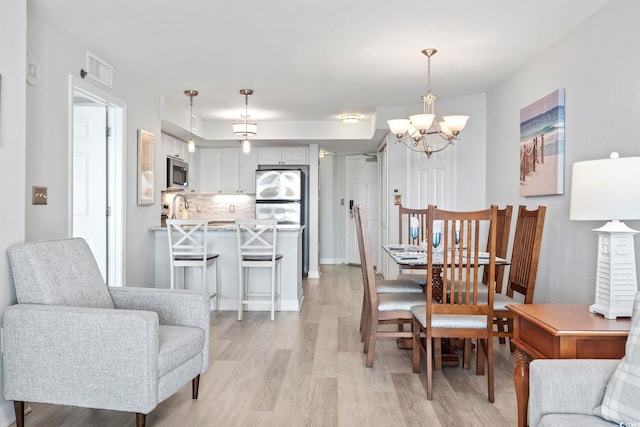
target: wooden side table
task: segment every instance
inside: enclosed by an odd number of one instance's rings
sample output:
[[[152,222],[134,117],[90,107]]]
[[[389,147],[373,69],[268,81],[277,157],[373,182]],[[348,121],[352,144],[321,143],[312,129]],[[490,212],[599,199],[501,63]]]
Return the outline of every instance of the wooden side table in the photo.
[[[516,365],[514,375],[518,412],[518,427],[526,427],[529,392],[529,362],[534,359],[619,359],[624,356],[626,341],[631,322],[629,318],[619,318],[615,320],[609,320],[598,314],[590,313],[588,305],[538,304],[513,304],[506,307],[514,313],[514,337],[512,341],[516,347]]]

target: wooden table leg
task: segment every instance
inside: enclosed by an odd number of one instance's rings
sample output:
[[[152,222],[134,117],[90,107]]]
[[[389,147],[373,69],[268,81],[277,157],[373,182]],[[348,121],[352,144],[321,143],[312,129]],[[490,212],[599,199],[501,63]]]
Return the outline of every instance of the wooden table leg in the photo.
[[[529,396],[529,364],[532,360],[529,355],[519,348],[516,348],[515,352],[516,360],[516,364],[514,372],[514,381],[517,400],[518,420],[518,427],[527,427],[528,400]]]

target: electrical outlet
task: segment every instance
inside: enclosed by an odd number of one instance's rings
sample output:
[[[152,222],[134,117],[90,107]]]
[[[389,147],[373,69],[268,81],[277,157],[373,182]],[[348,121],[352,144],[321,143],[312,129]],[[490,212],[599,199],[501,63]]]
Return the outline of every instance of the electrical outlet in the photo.
[[[32,205],[47,205],[48,199],[48,187],[38,186],[32,186]]]

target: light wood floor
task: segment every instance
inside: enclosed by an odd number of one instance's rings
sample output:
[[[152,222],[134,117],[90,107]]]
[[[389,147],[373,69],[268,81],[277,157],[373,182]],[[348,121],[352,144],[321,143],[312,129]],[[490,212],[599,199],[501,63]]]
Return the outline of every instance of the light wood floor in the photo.
[[[373,368],[365,368],[358,330],[362,293],[361,274],[358,267],[338,266],[322,266],[322,279],[304,281],[305,299],[301,312],[277,312],[275,322],[270,322],[266,312],[247,312],[244,321],[238,322],[235,312],[219,312],[212,315],[210,368],[201,378],[199,400],[191,400],[190,384],[156,407],[147,417],[147,426],[427,426],[479,426],[496,427],[516,425],[516,401],[513,382],[514,357],[508,350],[508,346],[495,343],[495,404],[487,402],[486,376],[476,376],[474,370],[450,367],[434,373],[434,400],[426,400],[424,367],[420,375],[411,372],[410,351],[397,349],[393,339],[379,339]],[[135,426],[135,416],[129,413],[37,404],[30,404],[32,411],[26,418],[26,426]]]

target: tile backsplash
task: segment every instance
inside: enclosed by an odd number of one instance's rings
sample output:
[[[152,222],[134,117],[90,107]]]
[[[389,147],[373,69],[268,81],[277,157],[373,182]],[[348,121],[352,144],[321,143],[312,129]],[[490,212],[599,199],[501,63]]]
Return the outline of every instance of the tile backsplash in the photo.
[[[181,196],[176,202],[177,218],[205,219],[212,221],[234,221],[237,219],[250,219],[255,218],[255,196],[251,195],[225,195],[205,193],[162,192],[162,215],[166,215],[170,219],[173,214],[172,210],[174,197],[179,194],[185,197],[189,205],[189,208],[185,215],[184,203]]]

